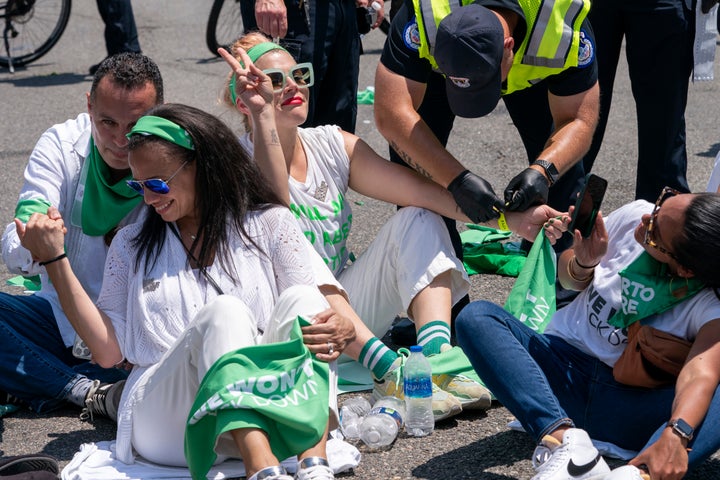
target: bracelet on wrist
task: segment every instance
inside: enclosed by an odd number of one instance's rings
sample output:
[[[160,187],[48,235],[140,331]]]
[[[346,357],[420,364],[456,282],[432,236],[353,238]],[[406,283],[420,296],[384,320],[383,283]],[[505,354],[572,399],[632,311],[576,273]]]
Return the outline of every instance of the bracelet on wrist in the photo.
[[[589,274],[584,277],[579,277],[574,274],[572,268],[573,259],[576,257],[572,257],[574,258],[567,262],[567,272],[570,278],[575,281],[579,283],[586,283],[590,281],[594,276],[594,269]],[[576,261],[575,259],[575,263],[577,263]]]
[[[599,262],[596,263],[596,264],[589,266],[584,265],[579,262],[576,256],[573,256],[574,263],[575,262],[578,266],[579,267],[588,270],[596,268],[599,264]]]
[[[63,253],[52,259],[46,261],[40,262],[39,263],[40,266],[45,266],[63,259],[67,257],[67,253]]]
[[[509,231],[511,230],[508,225],[504,212],[500,212],[499,216],[497,220],[498,225],[499,229],[505,231]]]

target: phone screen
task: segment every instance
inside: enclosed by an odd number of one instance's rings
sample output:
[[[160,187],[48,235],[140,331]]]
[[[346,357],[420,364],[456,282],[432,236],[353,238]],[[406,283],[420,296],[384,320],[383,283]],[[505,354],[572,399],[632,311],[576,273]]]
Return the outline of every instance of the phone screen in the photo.
[[[601,205],[607,186],[606,180],[594,174],[587,174],[585,185],[576,203],[569,229],[570,233],[576,229],[580,230],[582,236],[586,238],[590,236],[594,227],[595,221]]]

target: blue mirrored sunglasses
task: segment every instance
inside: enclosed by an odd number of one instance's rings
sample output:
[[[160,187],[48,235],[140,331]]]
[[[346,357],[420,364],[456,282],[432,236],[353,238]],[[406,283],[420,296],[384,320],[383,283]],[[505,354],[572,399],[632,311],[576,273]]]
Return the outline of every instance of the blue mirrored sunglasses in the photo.
[[[167,194],[170,190],[169,183],[185,166],[189,162],[185,161],[166,181],[158,178],[145,180],[127,180],[126,182],[128,186],[141,195],[144,195],[144,189],[146,188],[152,192],[158,194]]]

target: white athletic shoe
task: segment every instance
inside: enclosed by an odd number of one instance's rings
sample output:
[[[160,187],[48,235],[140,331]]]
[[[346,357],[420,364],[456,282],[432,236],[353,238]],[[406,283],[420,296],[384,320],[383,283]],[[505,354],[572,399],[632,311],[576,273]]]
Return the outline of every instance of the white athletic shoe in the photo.
[[[590,480],[610,472],[609,467],[592,443],[587,433],[583,429],[571,428],[564,432],[562,444],[553,437],[547,434],[535,450],[532,461],[537,473],[531,480]]]

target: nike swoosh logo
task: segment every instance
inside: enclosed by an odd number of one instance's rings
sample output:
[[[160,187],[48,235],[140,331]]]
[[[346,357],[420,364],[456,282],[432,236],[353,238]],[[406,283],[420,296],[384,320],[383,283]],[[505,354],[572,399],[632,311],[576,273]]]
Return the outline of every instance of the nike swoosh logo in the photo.
[[[568,464],[567,467],[568,474],[574,477],[579,477],[589,472],[599,463],[601,456],[599,453],[593,460],[585,464],[581,465],[576,465],[571,458]]]

